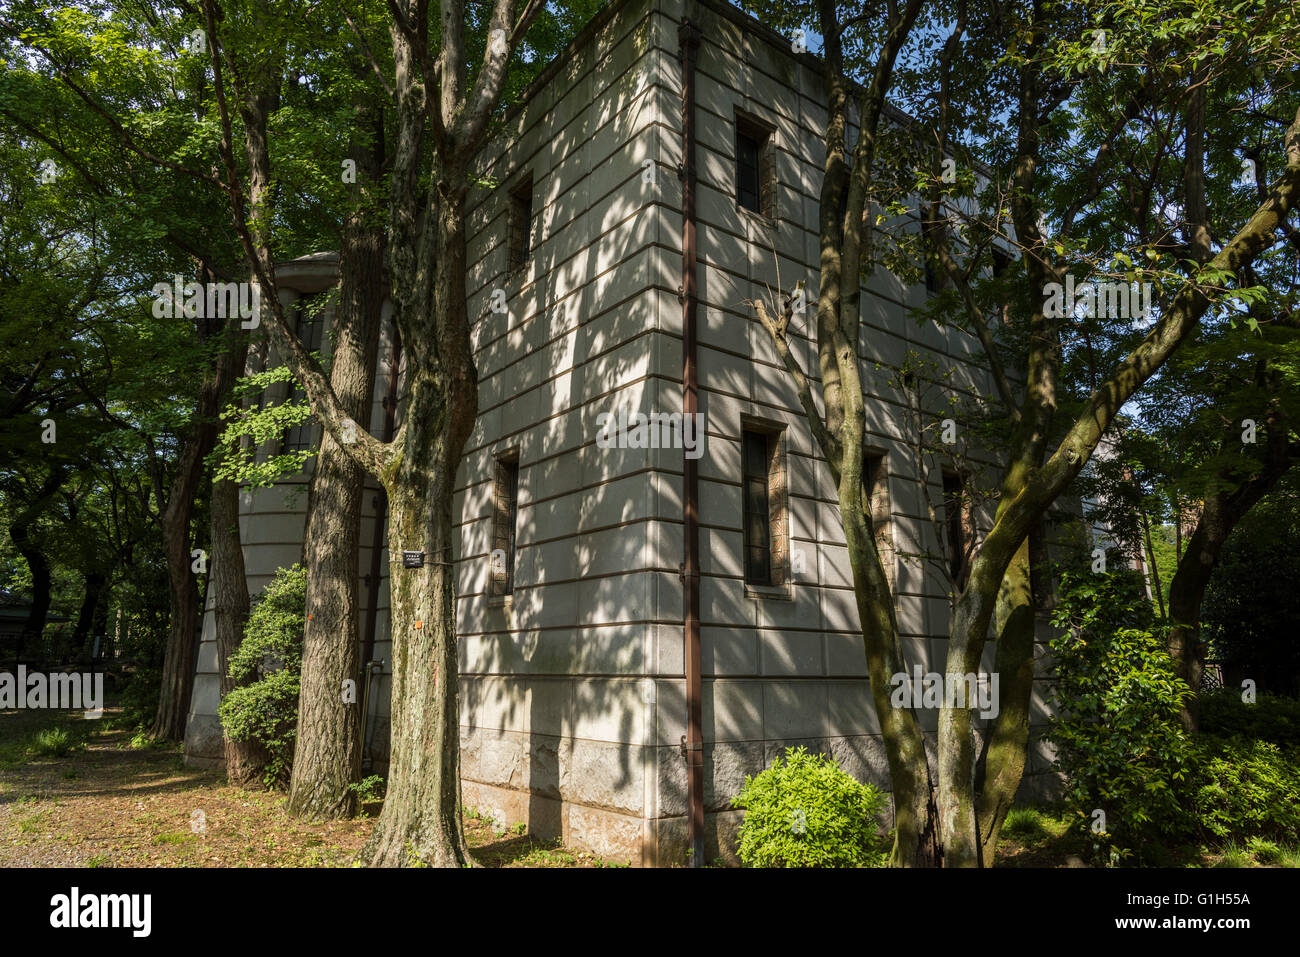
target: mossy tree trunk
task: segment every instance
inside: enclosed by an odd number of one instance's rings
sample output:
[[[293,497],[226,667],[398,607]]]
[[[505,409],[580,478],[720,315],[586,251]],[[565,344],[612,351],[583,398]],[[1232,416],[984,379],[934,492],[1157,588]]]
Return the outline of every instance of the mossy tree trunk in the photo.
[[[326,430],[316,461],[305,546],[307,622],[305,627],[296,744],[288,807],[290,813],[309,819],[332,819],[354,814],[357,800],[350,785],[359,779],[361,765],[360,692],[345,701],[344,682],[360,687],[359,611],[357,571],[366,470]],[[346,414],[359,424],[369,422],[385,289],[383,229],[374,224],[368,201],[382,162],[382,138],[371,148],[355,142],[351,153],[357,164],[356,204],[345,225],[340,256],[340,289],[330,381]]]

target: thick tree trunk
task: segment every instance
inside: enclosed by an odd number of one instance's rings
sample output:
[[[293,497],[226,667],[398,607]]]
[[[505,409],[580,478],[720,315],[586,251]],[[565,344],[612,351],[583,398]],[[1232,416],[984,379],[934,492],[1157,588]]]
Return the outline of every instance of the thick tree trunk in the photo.
[[[360,678],[358,623],[358,560],[365,470],[325,432],[317,459],[306,543],[306,606],[309,612],[304,639],[297,737],[288,811],[311,820],[345,817],[355,812],[355,795],[348,785],[359,779],[361,760],[359,693],[345,702],[342,689],[347,680],[357,689]],[[363,428],[368,425],[385,287],[383,281],[384,240],[381,232],[365,227],[360,212],[349,223],[340,257],[341,289],[331,382],[348,415]]]
[[[437,230],[432,316],[435,329],[424,336],[403,334],[411,356],[402,449],[395,474],[388,480],[391,631],[393,651],[389,778],[383,812],[361,856],[374,866],[407,866],[418,863],[459,868],[471,864],[460,814],[458,669],[452,496],[456,471],[477,413],[477,379],[469,333],[465,291],[466,257],[463,190],[446,190],[431,202],[429,227]],[[405,550],[425,551],[425,566],[406,570],[395,557]],[[421,329],[418,317],[406,316],[406,329]],[[398,308],[411,301],[398,296]],[[430,352],[437,345],[438,362]]]
[[[437,473],[432,490],[407,494],[390,492],[390,541],[407,548],[414,544],[428,548],[425,569],[404,569],[392,562],[393,670],[391,701],[390,763],[387,793],[379,822],[362,855],[374,866],[407,866],[422,862],[435,866],[462,867],[470,863],[460,815],[459,746],[455,600],[450,492],[455,466],[450,466],[446,441],[430,437],[431,459],[425,465]]]

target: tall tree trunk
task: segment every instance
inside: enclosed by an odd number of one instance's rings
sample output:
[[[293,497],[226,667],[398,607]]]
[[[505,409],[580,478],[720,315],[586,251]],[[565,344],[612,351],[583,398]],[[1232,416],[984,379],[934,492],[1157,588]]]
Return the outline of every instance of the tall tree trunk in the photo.
[[[892,866],[934,867],[938,864],[940,853],[934,812],[933,783],[923,735],[915,711],[892,706],[890,676],[907,672],[901,655],[890,587],[875,549],[871,518],[860,503],[870,497],[866,489],[858,497],[858,504],[846,503],[841,494],[841,508],[865,649],[873,703],[879,718],[889,766],[894,808],[895,841],[891,854]]]
[[[40,545],[32,536],[32,529],[51,500],[62,486],[67,475],[67,468],[57,464],[42,484],[34,500],[21,510],[9,526],[9,534],[16,549],[27,562],[32,579],[32,604],[19,636],[15,654],[15,668],[21,659],[24,651],[42,638],[51,604],[51,575],[50,564]]]
[[[239,525],[239,483],[229,479],[219,479],[213,483],[210,508],[211,545],[209,594],[213,596],[212,604],[215,638],[218,660],[220,694],[223,698],[238,685],[229,676],[229,662],[241,644],[250,610],[250,600]],[[236,741],[223,734],[227,776],[229,783],[242,787],[259,787],[267,759],[265,749],[251,741]],[[232,345],[220,361],[220,377],[223,386],[218,405],[224,408],[232,395],[236,370],[245,370],[248,351],[247,337],[232,325],[227,330],[226,341]]]
[[[191,433],[183,445],[176,473],[168,493],[167,504],[160,518],[169,585],[169,630],[165,650],[158,706],[151,733],[155,739],[177,741],[183,738],[193,684],[195,657],[197,652],[199,601],[190,548],[190,525],[196,500],[201,491],[205,459],[215,444],[219,386],[218,373],[213,369],[202,384]]]
[[[476,417],[478,393],[465,296],[466,252],[463,188],[432,188],[428,227],[437,231],[434,253],[433,335],[402,337],[412,355],[401,449],[396,471],[386,483],[389,500],[390,605],[393,658],[389,780],[382,814],[361,855],[373,866],[404,866],[419,861],[437,866],[462,867],[470,863],[460,812],[458,666],[456,631],[455,543],[452,503],[455,476]],[[389,249],[399,260],[394,269],[397,307],[410,306],[400,278],[410,276],[394,242]],[[404,550],[425,551],[425,566],[420,569],[404,569],[390,558]],[[438,362],[428,361],[436,343],[444,347]],[[409,315],[410,328],[428,327]]]
[[[792,379],[810,428],[836,484],[841,518],[844,526],[872,694],[888,758],[894,800],[895,840],[890,859],[895,866],[935,866],[941,855],[931,771],[919,721],[913,709],[892,707],[891,677],[905,671],[890,587],[876,548],[870,509],[870,490],[863,488],[864,396],[860,365],[860,278],[864,253],[871,239],[862,214],[871,191],[877,133],[895,63],[921,7],[921,0],[910,0],[900,9],[891,8],[885,37],[870,86],[859,94],[859,130],[851,172],[846,159],[849,84],[844,76],[840,25],[835,4],[821,0],[817,7],[824,41],[828,111],[824,136],[826,156],[819,200],[819,273],[816,318],[816,339],[824,413],[817,407],[807,375],[786,338],[794,302],[780,290],[772,313],[761,299],[750,303]]]
[[[306,539],[306,604],[309,614],[305,628],[297,736],[288,811],[311,820],[350,816],[355,810],[355,795],[348,785],[359,779],[361,760],[359,693],[346,703],[342,692],[346,680],[356,688],[360,677],[358,622],[358,562],[365,470],[325,431],[317,459]],[[341,284],[331,382],[348,415],[363,428],[368,424],[374,385],[382,307],[386,289],[383,278],[385,244],[382,231],[365,225],[365,210],[357,210],[346,225],[340,258]],[[359,162],[360,175],[369,181],[371,171]]]
[[[1167,645],[1176,673],[1193,692],[1180,710],[1180,719],[1186,731],[1193,732],[1198,728],[1195,694],[1199,688],[1204,668],[1204,655],[1198,652],[1200,608],[1207,587],[1231,527],[1223,510],[1223,496],[1213,494],[1204,504],[1197,524],[1171,582],[1169,598],[1169,614],[1170,628]]]
[[[997,634],[994,673],[1000,676],[999,712],[987,734],[976,772],[976,822],[980,866],[993,866],[1001,828],[1018,792],[1026,766],[1034,670],[1034,650],[1038,609],[1046,588],[1044,565],[1046,556],[1040,524],[1023,544],[1004,575],[994,615]]]
[[[249,612],[249,600],[238,525],[238,484],[223,480],[212,485],[212,560],[209,584],[215,588],[214,609],[222,695],[231,690],[225,663],[238,647]],[[279,103],[279,52],[249,68],[247,87],[241,84],[239,110],[244,126],[246,153],[249,166],[249,219],[260,240],[269,236],[274,203],[267,135],[267,119]],[[239,316],[227,317],[223,331],[224,350],[217,363],[211,390],[215,407],[220,410],[229,399],[236,379],[245,372],[249,346],[247,335],[241,329]],[[264,761],[260,747],[226,741],[227,771],[232,781],[246,783]],[[259,282],[259,298],[264,315],[268,298],[276,295],[273,285]],[[259,5],[254,12],[254,22],[261,25],[266,11]],[[215,23],[209,22],[210,36],[215,36]],[[192,666],[186,676],[192,687]],[[212,441],[217,435],[214,421]]]

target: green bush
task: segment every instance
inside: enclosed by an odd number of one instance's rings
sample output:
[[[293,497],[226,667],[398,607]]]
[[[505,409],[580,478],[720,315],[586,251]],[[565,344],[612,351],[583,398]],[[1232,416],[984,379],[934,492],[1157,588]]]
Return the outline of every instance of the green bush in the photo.
[[[884,866],[888,850],[877,833],[879,818],[887,803],[885,795],[872,785],[859,783],[825,755],[810,755],[805,748],[787,748],[784,762],[778,756],[769,768],[754,776],[747,776],[743,787],[731,804],[746,811],[740,831],[739,856],[746,867],[861,867]]]
[[[223,698],[219,711],[224,730],[233,741],[257,741],[269,756],[263,782],[270,788],[285,788],[290,778],[295,740],[303,638],[305,623],[305,570],[299,563],[290,568],[281,568],[253,605],[241,644],[228,663],[228,675],[238,685]]]
[[[1002,826],[1001,833],[1005,837],[1026,843],[1035,842],[1047,837],[1049,833],[1043,822],[1043,816],[1037,808],[1012,808],[1008,813]]]
[[[348,789],[355,793],[359,804],[364,804],[382,800],[386,787],[386,781],[381,775],[373,774],[360,781],[350,784]]]
[[[1300,751],[1284,749],[1269,741],[1206,738],[1197,742],[1197,771],[1190,782],[1191,802],[1205,835],[1224,840],[1240,841],[1261,838],[1293,843],[1300,839]]]
[[[85,741],[64,727],[57,726],[38,731],[32,740],[31,749],[36,755],[50,757],[63,757],[85,746]]]
[[[1300,748],[1300,700],[1260,692],[1254,704],[1243,703],[1240,691],[1228,689],[1202,696],[1198,703],[1199,728],[1203,735],[1225,738],[1239,737],[1267,741],[1286,747]]]
[[[1055,710],[1046,735],[1057,747],[1055,766],[1065,777],[1065,801],[1074,813],[1076,830],[1087,838],[1094,864],[1114,863],[1132,856],[1140,863],[1147,848],[1193,832],[1196,825],[1180,796],[1193,769],[1194,751],[1179,721],[1180,706],[1189,693],[1185,683],[1176,677],[1161,634],[1154,628],[1140,578],[1129,572],[1101,573],[1069,568],[1060,571],[1061,598],[1053,614],[1053,624],[1064,630],[1050,643],[1058,673]]]
[[[1252,838],[1248,840],[1247,849],[1259,863],[1266,865],[1276,865],[1281,863],[1285,856],[1285,851],[1274,842],[1258,838]]]

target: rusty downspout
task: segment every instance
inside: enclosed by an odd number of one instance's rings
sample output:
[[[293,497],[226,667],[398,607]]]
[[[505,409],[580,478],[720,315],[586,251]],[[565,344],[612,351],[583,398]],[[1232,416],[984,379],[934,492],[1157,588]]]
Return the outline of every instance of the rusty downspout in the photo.
[[[704,825],[700,608],[698,459],[684,455],[684,559],[682,569],[684,600],[685,671],[687,714],[687,732],[682,741],[688,776],[688,808],[692,854],[691,867],[701,867],[704,862]],[[682,162],[679,172],[683,189],[683,260],[682,264],[683,344],[683,384],[685,421],[692,421],[699,408],[696,352],[697,274],[695,188],[695,68],[700,39],[699,29],[685,16],[678,29],[682,65]]]
[[[382,561],[381,557],[386,523],[387,499],[382,485],[375,495],[375,514],[370,568],[365,580],[367,587],[367,606],[362,653],[360,660],[363,679],[366,685],[366,702],[362,715],[362,742],[364,767],[369,768],[372,764],[366,739],[366,726],[369,722],[369,686],[372,676],[369,666],[373,655],[377,626],[377,607],[381,579]],[[391,442],[394,434],[401,353],[400,336],[395,321],[392,328],[393,339],[387,390],[383,403],[385,413],[383,437],[384,442]]]

